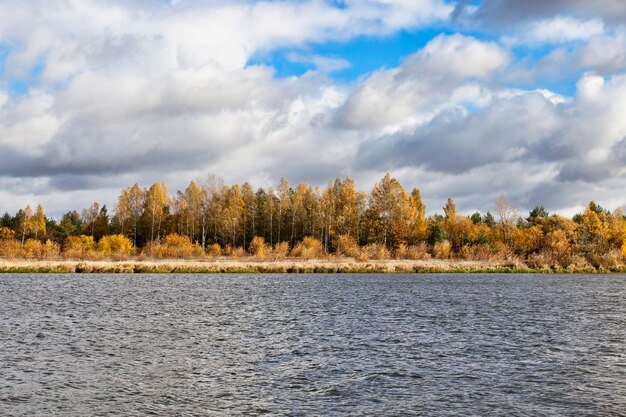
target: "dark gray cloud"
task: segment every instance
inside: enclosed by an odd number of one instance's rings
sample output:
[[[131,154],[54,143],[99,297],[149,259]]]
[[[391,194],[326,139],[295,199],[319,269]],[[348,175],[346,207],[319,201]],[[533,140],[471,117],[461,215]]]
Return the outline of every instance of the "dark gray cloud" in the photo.
[[[610,23],[621,24],[626,22],[626,3],[622,0],[483,0],[477,10],[469,18],[490,22],[502,26],[524,22],[529,20],[550,18],[560,15],[570,15],[580,18],[600,18]],[[455,11],[456,15],[468,16],[460,11]]]
[[[539,93],[532,93],[496,101],[485,111],[467,114],[460,109],[442,112],[430,122],[418,127],[411,135],[397,134],[374,139],[361,144],[357,158],[358,164],[362,166],[377,166],[388,169],[399,166],[416,166],[443,173],[459,174],[494,163],[508,161],[544,159],[547,155],[540,151],[554,141],[554,137],[559,126],[557,109]]]

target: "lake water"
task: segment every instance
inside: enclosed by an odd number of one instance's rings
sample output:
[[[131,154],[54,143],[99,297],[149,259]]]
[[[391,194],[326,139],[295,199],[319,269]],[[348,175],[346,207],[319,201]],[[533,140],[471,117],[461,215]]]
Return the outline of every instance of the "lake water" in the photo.
[[[209,415],[508,415],[626,416],[626,276],[487,275],[0,275],[0,416]]]

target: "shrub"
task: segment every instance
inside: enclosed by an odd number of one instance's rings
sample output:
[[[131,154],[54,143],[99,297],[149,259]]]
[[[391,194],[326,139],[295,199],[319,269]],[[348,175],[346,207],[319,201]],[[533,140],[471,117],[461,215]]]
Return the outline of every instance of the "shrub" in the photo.
[[[200,256],[203,254],[202,248],[198,244],[193,244],[188,236],[184,236],[174,233],[173,233],[166,236],[161,243],[151,242],[144,248],[144,253],[149,256],[157,258],[188,258]]]
[[[386,246],[381,244],[376,243],[372,243],[365,246],[361,249],[361,255],[363,259],[367,259],[382,260],[390,258],[390,253]]]
[[[612,270],[617,268],[623,264],[623,255],[621,251],[614,250],[607,253],[592,253],[587,256],[588,261],[596,268],[599,269]]]
[[[592,270],[593,266],[582,256],[578,255],[572,255],[568,260],[567,265],[563,265],[569,270],[575,271],[586,270]]]
[[[292,254],[293,256],[308,259],[312,259],[319,258],[322,253],[322,246],[321,242],[317,239],[310,237],[305,237],[302,242],[298,243],[296,247],[293,249]]]
[[[234,258],[242,258],[246,256],[246,252],[244,248],[242,247],[235,247],[231,252],[230,256]]]
[[[213,257],[217,257],[221,255],[222,251],[220,245],[216,243],[213,244],[209,245],[208,245],[206,249],[206,251],[207,255]]]
[[[11,259],[14,258],[22,257],[22,250],[20,242],[16,240],[10,239],[5,240],[0,238],[0,257],[7,258]]]
[[[339,255],[348,257],[356,259],[360,259],[362,256],[360,248],[357,243],[355,239],[351,236],[347,235],[341,235],[337,237],[336,244],[336,253]]]
[[[97,248],[100,252],[106,256],[110,256],[131,255],[134,250],[132,242],[125,236],[120,234],[105,236],[98,242]]]
[[[27,239],[21,249],[20,256],[29,259],[51,259],[59,256],[60,252],[60,246],[57,244],[49,240],[44,244],[37,240],[31,239]]]
[[[97,256],[96,252],[96,243],[93,238],[93,236],[88,236],[82,235],[80,236],[69,236],[65,241],[63,245],[63,256],[67,258],[78,258],[76,259],[92,258]]]
[[[435,258],[440,259],[448,259],[450,258],[451,250],[451,244],[449,241],[445,240],[444,241],[438,242],[434,244],[433,249],[433,254]]]
[[[41,259],[43,251],[42,246],[43,246],[41,242],[37,240],[31,239],[27,239],[22,246],[22,257],[29,259]]]
[[[281,242],[277,244],[276,244],[272,252],[272,255],[274,259],[284,259],[287,255],[289,251],[289,244],[286,242]]]
[[[400,244],[395,251],[395,255],[396,259],[422,260],[426,260],[432,258],[428,250],[428,246],[424,241],[416,245],[407,246],[406,244]]]
[[[467,260],[482,261],[496,260],[499,256],[489,244],[477,244],[475,245],[464,245],[459,253],[462,258]]]
[[[42,248],[43,249],[43,253],[42,254],[45,259],[50,259],[57,258],[59,257],[61,252],[61,248],[59,244],[48,239],[45,243]]]
[[[10,240],[15,238],[15,231],[9,228],[5,227],[0,227],[0,240]]]
[[[249,252],[253,255],[257,257],[261,258],[265,257],[269,249],[263,237],[256,236],[252,240],[249,247]]]

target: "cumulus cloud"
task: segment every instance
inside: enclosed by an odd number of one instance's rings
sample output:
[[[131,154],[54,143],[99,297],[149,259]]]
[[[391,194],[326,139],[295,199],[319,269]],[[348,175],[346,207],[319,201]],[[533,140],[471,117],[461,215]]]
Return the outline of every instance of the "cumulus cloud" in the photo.
[[[40,59],[45,59],[44,79],[59,80],[89,69],[133,69],[137,72],[146,75],[174,70],[210,66],[226,69],[242,68],[255,51],[314,41],[318,42],[335,39],[347,39],[354,36],[388,34],[400,29],[412,28],[446,18],[452,8],[441,0],[383,0],[349,1],[341,9],[321,0],[290,2],[211,1],[167,3],[156,6],[148,2],[118,2],[43,0],[24,2],[9,0],[0,5],[0,39],[15,46],[5,62],[5,72],[11,76],[26,76]]]
[[[320,184],[335,176],[352,175],[365,190],[389,169],[408,187],[422,187],[428,206],[436,210],[448,196],[456,197],[461,210],[488,209],[495,193],[506,192],[523,207],[542,202],[552,209],[571,210],[592,197],[610,199],[614,189],[625,186],[626,130],[622,109],[626,106],[626,41],[618,22],[626,13],[620,1],[517,2],[486,0],[478,7],[441,0],[316,0],[261,2],[249,0],[218,0],[155,2],[146,0],[119,1],[9,0],[0,3],[0,46],[3,52],[0,76],[0,208],[13,211],[27,203],[42,202],[54,216],[69,208],[87,206],[96,199],[111,205],[120,186],[164,180],[174,189],[184,187],[190,179],[217,173],[230,182],[250,180],[256,185],[268,185],[284,174],[291,182],[305,181]],[[368,73],[351,82],[333,80],[333,73],[352,65],[345,57],[318,53],[311,45],[331,41],[344,43],[357,36],[378,38],[435,25],[438,29],[452,18],[489,23],[484,31],[503,35],[483,37],[452,33],[438,35],[397,64]],[[314,67],[304,75],[278,78],[270,65],[251,65],[250,57],[280,48],[294,51],[287,59]],[[520,63],[515,51],[521,41],[509,38],[526,32],[529,47],[576,42],[553,49],[539,62]],[[542,84],[546,76],[579,78],[574,97],[565,96]],[[14,81],[28,84],[25,94],[10,90]],[[507,22],[514,23],[515,30],[500,29]]]
[[[561,43],[577,41],[588,40],[593,37],[604,34],[605,30],[603,21],[599,19],[595,19],[581,20],[566,16],[557,16],[550,19],[532,21],[524,25],[515,36],[505,38],[505,42],[513,44],[530,43],[544,44],[545,43]]]
[[[473,84],[465,85],[468,80],[486,80],[496,71],[506,66],[510,58],[507,52],[497,44],[490,42],[484,42],[462,35],[440,35],[431,41],[422,49],[406,59],[400,67],[375,73],[359,86],[346,103],[341,113],[341,124],[352,128],[372,127],[397,129],[407,125],[415,125],[431,118],[443,107],[450,105],[450,91],[455,90],[460,100],[473,102],[477,104],[485,103],[484,96],[490,94]]]
[[[258,51],[365,35],[384,35],[445,19],[452,8],[441,0],[389,0],[347,1],[341,8],[327,1],[277,2],[227,1],[176,2],[122,1],[44,1],[20,2],[11,0],[0,3],[0,43],[7,52],[2,61],[1,84],[6,88],[15,80],[28,80],[30,91],[23,96],[0,91],[0,177],[45,179],[53,192],[74,188],[99,189],[103,185],[92,178],[95,174],[114,178],[148,178],[153,181],[178,171],[180,177],[215,169],[235,181],[253,175],[252,169],[264,170],[267,177],[277,154],[291,161],[285,150],[310,152],[322,143],[309,130],[320,127],[344,94],[317,75],[281,80],[274,79],[273,68],[247,65],[250,57]],[[320,72],[332,72],[349,66],[348,61],[311,54],[292,58],[311,62]],[[250,159],[249,169],[242,171],[240,162],[228,163],[236,155]]]
[[[544,203],[563,208],[562,204],[584,203],[576,198],[558,199],[542,192],[543,187],[558,188],[566,190],[584,187],[595,189],[610,180],[626,184],[626,171],[623,167],[626,160],[626,123],[621,110],[626,104],[626,77],[622,76],[607,80],[596,74],[590,73],[582,76],[577,85],[577,96],[571,101],[561,100],[546,91],[526,92],[495,100],[483,110],[470,113],[458,110],[440,112],[437,116],[408,133],[401,132],[367,140],[360,145],[357,159],[363,167],[377,167],[382,170],[398,167],[413,167],[454,177],[479,175],[488,171],[489,193],[505,192],[512,193],[519,202],[537,202],[539,195],[545,198]],[[513,172],[501,172],[503,167],[522,166],[519,175],[540,178],[525,185],[494,184],[494,178],[511,179]]]

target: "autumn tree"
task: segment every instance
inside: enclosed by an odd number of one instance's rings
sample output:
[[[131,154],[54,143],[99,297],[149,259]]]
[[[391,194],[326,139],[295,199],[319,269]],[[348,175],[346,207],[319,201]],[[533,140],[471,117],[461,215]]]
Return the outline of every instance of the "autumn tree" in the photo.
[[[143,213],[145,192],[138,184],[132,185],[134,186],[123,189],[120,194],[116,208],[116,218],[119,225],[120,225],[122,234],[125,234],[125,230],[129,229],[132,231],[133,241],[133,245],[137,246],[137,231],[139,221]]]
[[[23,246],[26,237],[33,229],[33,212],[31,206],[27,205],[24,209],[19,211],[16,217],[18,218],[19,230],[21,237],[21,245]]]
[[[511,247],[512,243],[513,232],[516,223],[519,218],[519,210],[510,203],[503,193],[496,198],[496,211],[499,221],[498,225],[502,241],[506,246]]]
[[[427,227],[425,210],[426,212],[426,207],[422,200],[421,194],[418,188],[414,188],[409,199],[410,243],[414,245],[426,239]]]
[[[607,252],[609,248],[609,215],[598,205],[592,200],[588,206],[580,217],[580,223],[577,232],[577,245],[579,251],[589,258],[598,254]]]
[[[92,236],[94,235],[95,226],[100,213],[100,206],[98,202],[94,202],[91,206],[82,210],[81,217],[83,221],[87,226]]]
[[[257,220],[256,222],[257,214],[257,199],[254,190],[250,184],[247,182],[241,186],[241,191],[243,202],[242,220],[243,244],[244,249],[247,249],[248,242],[248,238],[252,239],[256,234]]]
[[[408,226],[409,197],[399,182],[388,173],[374,187],[370,195],[370,203],[368,213],[368,221],[370,241],[381,243],[390,248],[394,248],[399,244],[406,241]]]
[[[289,184],[286,178],[281,177],[279,185],[277,189],[278,205],[278,231],[277,231],[279,243],[285,240],[281,232],[285,229],[282,227],[284,223],[284,214],[291,210],[291,191],[289,187]]]
[[[337,234],[351,236],[357,241],[359,237],[359,227],[362,219],[366,197],[363,193],[357,191],[355,183],[352,178],[348,177],[339,183],[339,194],[337,200]]]
[[[186,218],[187,234],[190,238],[192,242],[195,242],[200,227],[202,203],[203,199],[202,195],[203,193],[202,189],[196,181],[192,180],[182,196],[182,197],[186,202],[186,213],[184,213]]]
[[[150,186],[145,195],[144,210],[150,221],[150,241],[154,241],[156,235],[156,240],[160,240],[161,227],[163,220],[165,217],[170,198],[168,189],[165,183],[161,182],[156,182]]]
[[[35,239],[38,239],[40,235],[45,238],[47,225],[45,213],[42,205],[40,203],[36,209],[35,214],[33,219],[33,223],[32,227],[35,234]]]
[[[232,238],[232,244],[233,248],[236,247],[237,229],[241,222],[244,208],[244,201],[241,193],[241,189],[239,185],[236,184],[230,187],[225,186],[222,193],[223,195],[223,218],[227,230],[229,230]]]

